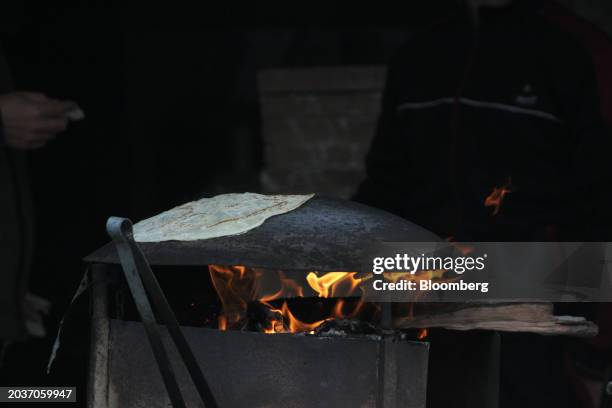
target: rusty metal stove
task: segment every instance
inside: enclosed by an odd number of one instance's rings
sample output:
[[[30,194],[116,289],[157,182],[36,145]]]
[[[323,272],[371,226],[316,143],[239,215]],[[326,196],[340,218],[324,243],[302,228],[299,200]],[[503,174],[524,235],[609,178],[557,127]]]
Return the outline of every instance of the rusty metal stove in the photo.
[[[139,310],[145,323],[125,321],[111,316],[114,296],[106,288],[110,276],[120,277],[120,256],[111,242],[86,258],[95,280],[88,407],[166,407],[170,403],[167,380],[162,382],[163,364],[157,367],[152,348],[165,348],[170,370],[187,406],[202,406],[202,380],[213,398],[206,406],[233,407],[324,407],[347,406],[384,408],[395,407],[425,407],[426,393],[428,344],[424,342],[401,341],[380,337],[323,338],[290,334],[267,335],[262,333],[217,330],[194,327],[174,327],[159,299],[153,298],[155,312],[162,317],[169,330],[147,321],[147,311]],[[383,241],[432,241],[440,239],[414,224],[382,211],[348,201],[316,197],[295,211],[269,219],[261,226],[242,235],[191,242],[144,243],[136,246],[135,252],[142,251],[143,257],[135,256],[135,264],[148,260],[151,265],[193,266],[214,264],[246,266],[289,271],[359,271],[364,249],[373,243]],[[161,345],[147,342],[147,330],[160,331]],[[141,273],[140,290],[145,289],[151,298],[152,285]],[[179,343],[184,339],[188,350],[174,347],[169,341],[171,337]],[[199,378],[198,367],[204,378]]]

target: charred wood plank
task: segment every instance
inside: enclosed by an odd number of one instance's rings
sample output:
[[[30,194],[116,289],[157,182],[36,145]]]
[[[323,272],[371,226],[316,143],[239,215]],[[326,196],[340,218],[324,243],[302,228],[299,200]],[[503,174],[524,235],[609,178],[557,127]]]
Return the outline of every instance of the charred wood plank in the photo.
[[[510,332],[525,332],[546,335],[561,335],[581,337],[591,337],[597,335],[599,329],[594,323],[587,320],[583,317],[575,316],[554,316],[552,304],[544,303],[519,303],[515,304],[481,304],[437,314],[425,314],[408,317],[395,318],[394,325],[397,329],[416,328],[427,328],[436,327],[454,330],[492,330]]]

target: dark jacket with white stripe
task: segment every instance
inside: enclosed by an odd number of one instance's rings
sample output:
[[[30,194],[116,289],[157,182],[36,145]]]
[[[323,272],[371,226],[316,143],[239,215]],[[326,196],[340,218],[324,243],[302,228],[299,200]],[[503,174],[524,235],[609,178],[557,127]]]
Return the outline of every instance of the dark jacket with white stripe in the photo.
[[[505,9],[483,11],[477,30],[465,16],[450,19],[415,37],[401,49],[389,67],[378,130],[367,159],[368,176],[356,195],[356,200],[394,212],[423,226],[444,237],[451,236],[458,240],[532,240],[565,239],[576,240],[603,239],[601,223],[609,224],[605,215],[610,177],[605,158],[610,151],[607,131],[600,112],[598,89],[591,57],[578,39],[545,17],[516,6]],[[484,206],[486,197],[497,187],[505,186],[510,188],[496,216],[493,208]]]

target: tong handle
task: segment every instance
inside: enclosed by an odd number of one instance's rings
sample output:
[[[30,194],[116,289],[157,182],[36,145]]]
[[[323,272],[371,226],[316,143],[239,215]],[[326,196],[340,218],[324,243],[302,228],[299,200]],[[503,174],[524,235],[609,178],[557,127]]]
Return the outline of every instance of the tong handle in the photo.
[[[216,401],[197,361],[162,290],[143,253],[133,238],[132,223],[128,218],[110,217],[107,222],[106,228],[117,249],[121,264],[131,293],[144,326],[166,388],[173,406],[177,408],[186,408],[176,377],[166,350],[163,343],[158,325],[149,300],[153,303],[155,310],[160,317],[160,322],[166,326],[177,349],[206,408],[218,408]]]

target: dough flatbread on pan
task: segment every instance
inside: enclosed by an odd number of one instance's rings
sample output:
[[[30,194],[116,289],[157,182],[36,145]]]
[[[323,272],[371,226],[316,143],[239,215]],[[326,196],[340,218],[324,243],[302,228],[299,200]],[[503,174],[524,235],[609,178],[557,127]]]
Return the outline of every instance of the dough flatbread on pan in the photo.
[[[158,242],[174,240],[181,241],[192,241],[244,233],[263,224],[267,218],[294,210],[314,196],[314,194],[306,195],[264,195],[252,193],[231,193],[217,196],[187,203],[134,224],[134,239],[139,242]]]

